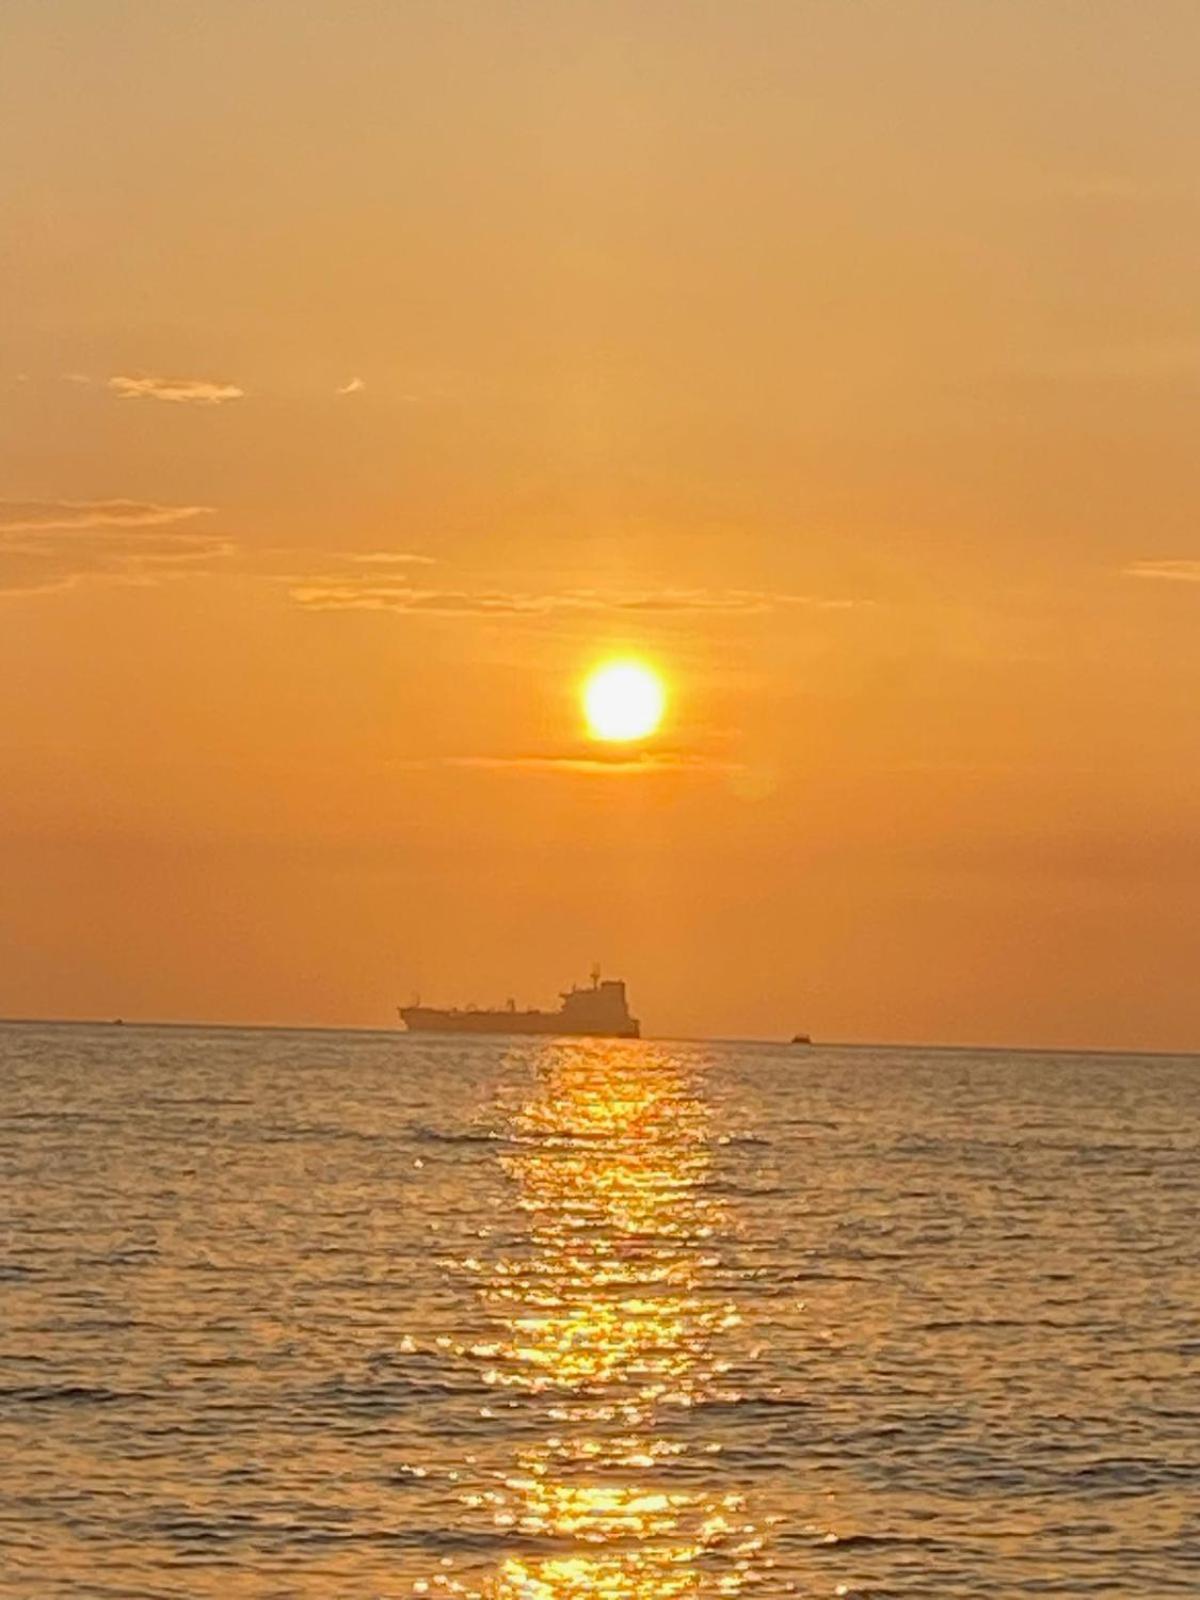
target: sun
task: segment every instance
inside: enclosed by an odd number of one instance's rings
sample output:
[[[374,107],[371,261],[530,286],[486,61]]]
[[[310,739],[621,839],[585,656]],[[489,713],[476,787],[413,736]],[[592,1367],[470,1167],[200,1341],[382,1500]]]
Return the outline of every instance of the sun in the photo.
[[[632,741],[645,738],[655,732],[661,723],[666,703],[666,691],[660,676],[645,664],[632,660],[618,660],[603,664],[588,677],[583,687],[583,706],[589,731],[594,738],[609,741]]]

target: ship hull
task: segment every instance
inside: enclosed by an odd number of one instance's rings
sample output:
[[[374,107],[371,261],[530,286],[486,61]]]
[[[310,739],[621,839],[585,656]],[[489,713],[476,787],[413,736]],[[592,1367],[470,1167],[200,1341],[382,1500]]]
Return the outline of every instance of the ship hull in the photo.
[[[567,1037],[624,1038],[640,1038],[639,1024],[633,1019],[616,1026],[593,1026],[565,1021],[559,1013],[531,1011],[457,1011],[414,1006],[401,1008],[399,1014],[409,1031],[419,1033],[489,1035],[533,1035]]]

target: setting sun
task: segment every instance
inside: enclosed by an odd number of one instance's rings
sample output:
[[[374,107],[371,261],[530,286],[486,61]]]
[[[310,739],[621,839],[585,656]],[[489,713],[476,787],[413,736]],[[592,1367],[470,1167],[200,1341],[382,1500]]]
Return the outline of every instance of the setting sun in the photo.
[[[647,737],[659,728],[665,707],[666,695],[662,680],[652,669],[635,661],[615,661],[601,666],[590,675],[583,688],[583,703],[588,728],[594,738],[610,741],[631,741]]]

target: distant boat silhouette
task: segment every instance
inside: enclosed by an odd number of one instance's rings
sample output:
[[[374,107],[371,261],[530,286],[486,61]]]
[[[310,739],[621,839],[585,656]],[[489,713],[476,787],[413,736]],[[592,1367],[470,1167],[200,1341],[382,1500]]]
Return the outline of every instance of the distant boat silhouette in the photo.
[[[790,1042],[794,1045],[811,1045],[813,1042],[811,1036],[806,1033],[797,1033],[792,1038]]]
[[[410,1031],[444,1033],[536,1034],[583,1037],[640,1038],[640,1023],[629,1012],[624,981],[601,979],[599,968],[593,970],[591,988],[572,988],[561,995],[562,1003],[558,1011],[518,1010],[511,999],[504,1009],[492,1010],[473,1007],[448,1009],[433,1008],[417,1004],[398,1008],[399,1016]]]

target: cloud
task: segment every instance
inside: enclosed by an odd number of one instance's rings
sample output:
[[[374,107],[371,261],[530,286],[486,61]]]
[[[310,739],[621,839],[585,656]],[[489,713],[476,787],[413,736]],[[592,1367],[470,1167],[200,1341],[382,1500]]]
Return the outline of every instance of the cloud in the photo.
[[[107,387],[124,399],[152,398],[163,402],[208,405],[218,405],[244,397],[245,391],[236,385],[197,379],[183,379],[142,376],[135,377],[118,375],[107,379]]]
[[[361,392],[365,389],[366,385],[360,377],[353,377],[345,384],[335,389],[335,395],[340,396],[345,396]]]
[[[113,499],[84,501],[62,500],[34,501],[0,501],[0,536],[24,532],[81,531],[99,527],[150,527],[167,525],[208,513],[212,508],[200,506],[171,506],[150,502]]]
[[[368,581],[351,579],[297,583],[290,590],[292,598],[303,608],[313,610],[362,610],[449,616],[494,615],[543,615],[560,607],[553,603],[554,597],[495,591],[475,592],[418,588],[402,581],[382,579]]]
[[[606,754],[513,754],[444,756],[402,764],[410,769],[446,768],[607,776],[637,774],[655,775],[672,774],[738,773],[745,770],[742,764],[713,758],[699,753],[669,750]]]
[[[348,554],[344,559],[352,564],[385,566],[418,564],[423,565],[436,565],[435,558],[426,555],[409,552],[381,551],[367,551]]]
[[[592,595],[599,609],[652,612],[717,612],[755,614],[790,608],[811,608],[825,610],[849,609],[863,604],[861,600],[828,598],[790,593],[740,589],[710,590],[691,588],[668,588],[663,590],[629,594],[615,597]],[[579,591],[579,595],[589,595],[590,591]]]
[[[318,576],[303,568],[313,553],[289,547],[245,547],[191,525],[195,519],[212,515],[212,507],[123,499],[65,500],[0,501],[0,594],[29,593],[70,587],[83,577],[99,577],[121,582],[145,584],[179,571],[198,575],[230,575],[245,581],[291,586],[309,584],[406,586],[402,569],[434,565],[434,558],[414,552],[377,550],[343,552],[324,556],[332,570]]]
[[[173,506],[128,500],[0,502],[0,595],[34,594],[69,588],[88,578],[137,586],[150,584],[168,576],[209,571],[234,553],[228,539],[177,525],[208,513],[209,507]]]
[[[357,552],[322,553],[322,560],[328,564],[323,571],[304,570],[303,563],[312,559],[313,552],[279,547],[261,553],[271,561],[270,568],[259,568],[263,575],[288,586],[289,594],[301,604],[306,603],[298,598],[302,592],[317,595],[331,593],[408,591],[411,583],[402,573],[402,569],[437,565],[434,557],[416,552],[372,550]]]
[[[1135,561],[1123,569],[1123,575],[1137,578],[1200,583],[1200,559],[1160,559]]]
[[[296,603],[308,610],[360,610],[449,617],[484,616],[542,617],[566,614],[707,614],[750,615],[791,608],[845,609],[863,602],[740,589],[714,590],[691,588],[604,592],[587,588],[544,591],[441,589],[419,587],[402,579],[372,578],[347,577],[340,580],[313,579],[296,583],[289,592]]]

